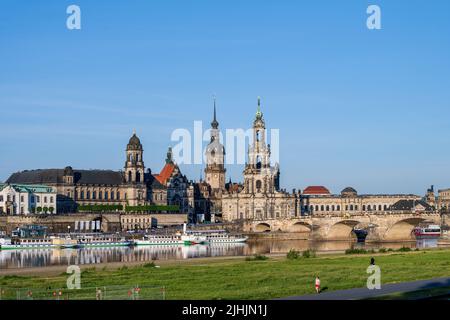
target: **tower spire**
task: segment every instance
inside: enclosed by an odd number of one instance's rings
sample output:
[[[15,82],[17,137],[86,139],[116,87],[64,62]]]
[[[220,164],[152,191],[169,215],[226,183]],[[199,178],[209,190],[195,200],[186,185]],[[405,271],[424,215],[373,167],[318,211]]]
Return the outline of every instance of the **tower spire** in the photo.
[[[219,124],[216,118],[216,98],[214,94],[213,98],[214,104],[214,105],[213,122],[212,120],[211,127],[214,129],[218,129]]]
[[[257,110],[256,115],[256,119],[262,119],[263,113],[262,115],[261,108],[261,101],[260,101],[261,99],[259,95],[258,97]]]

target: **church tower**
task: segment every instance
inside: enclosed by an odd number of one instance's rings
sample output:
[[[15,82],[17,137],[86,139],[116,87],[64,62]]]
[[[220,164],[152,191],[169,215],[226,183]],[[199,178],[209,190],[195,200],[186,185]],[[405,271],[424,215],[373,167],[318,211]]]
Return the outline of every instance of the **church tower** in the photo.
[[[220,142],[220,137],[219,124],[216,118],[216,101],[214,97],[214,111],[213,120],[211,123],[211,139],[209,144],[206,149],[205,153],[206,157],[205,180],[210,185],[213,190],[225,190],[225,174],[226,170],[224,167],[224,162],[225,150],[224,146]]]
[[[266,144],[266,130],[265,123],[261,109],[260,99],[258,96],[258,103],[257,110],[253,124],[253,144],[249,147],[248,154],[248,161],[244,173],[244,187],[245,193],[255,194],[264,193],[273,193],[279,190],[279,166],[271,167],[270,160],[271,152],[270,145]]]
[[[143,148],[139,138],[137,137],[135,131],[130,139],[126,149],[126,160],[124,169],[125,173],[125,179],[127,183],[144,183],[144,172],[145,168],[143,160]]]

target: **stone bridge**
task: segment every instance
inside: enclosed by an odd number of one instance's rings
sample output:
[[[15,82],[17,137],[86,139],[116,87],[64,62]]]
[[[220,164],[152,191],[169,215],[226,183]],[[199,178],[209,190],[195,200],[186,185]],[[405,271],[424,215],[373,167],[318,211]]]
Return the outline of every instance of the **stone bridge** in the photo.
[[[353,215],[346,214],[332,215],[320,215],[296,217],[281,219],[253,220],[248,220],[243,222],[243,228],[244,232],[254,232],[258,233],[269,232],[286,232],[297,233],[300,239],[321,240],[350,240],[356,238],[353,228],[365,229],[368,233],[366,241],[389,241],[410,240],[414,240],[413,229],[421,223],[441,224],[441,215],[438,213],[413,213],[409,212],[401,213],[396,213],[384,212],[382,213],[361,214]]]

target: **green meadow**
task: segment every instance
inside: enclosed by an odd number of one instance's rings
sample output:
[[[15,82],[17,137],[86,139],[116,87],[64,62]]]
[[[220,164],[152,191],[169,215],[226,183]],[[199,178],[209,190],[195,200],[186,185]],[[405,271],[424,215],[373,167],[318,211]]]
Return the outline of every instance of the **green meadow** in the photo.
[[[147,286],[164,287],[165,299],[269,299],[314,293],[314,282],[316,274],[320,276],[323,290],[328,291],[365,287],[368,275],[366,271],[372,255],[340,255],[306,257],[299,256],[297,259],[291,260],[284,257],[270,257],[266,259],[213,259],[187,263],[164,263],[158,268],[151,263],[145,265],[132,267],[122,267],[117,269],[97,268],[83,269],[81,276],[81,287],[123,286]],[[427,251],[402,252],[375,254],[376,263],[381,269],[382,284],[394,283],[450,276],[450,250],[430,250]],[[68,275],[62,274],[53,277],[22,276],[0,276],[0,288],[25,288],[44,289],[65,288]],[[72,293],[72,297],[76,299],[76,293]]]

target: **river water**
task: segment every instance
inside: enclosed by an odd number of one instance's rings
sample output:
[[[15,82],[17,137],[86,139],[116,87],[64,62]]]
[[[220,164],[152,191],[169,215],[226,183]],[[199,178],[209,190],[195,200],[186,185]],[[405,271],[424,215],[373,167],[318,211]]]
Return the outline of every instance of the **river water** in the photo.
[[[76,265],[107,263],[112,262],[146,262],[154,260],[173,260],[192,259],[204,257],[233,256],[247,256],[257,254],[285,254],[291,249],[302,251],[309,249],[317,251],[341,251],[352,248],[378,249],[382,247],[396,249],[403,247],[418,248],[437,247],[437,240],[424,240],[409,242],[385,243],[362,243],[339,241],[326,241],[318,242],[303,240],[251,240],[245,244],[223,244],[188,246],[155,246],[133,247],[90,248],[80,249],[63,249],[9,250],[0,251],[0,269],[6,269],[53,266],[58,265]]]

